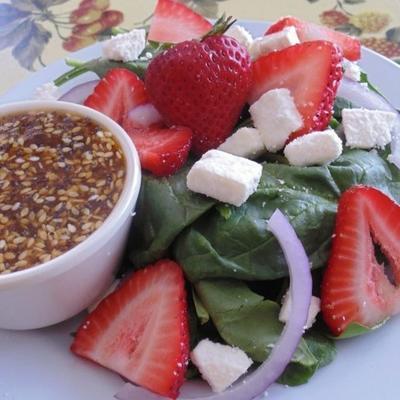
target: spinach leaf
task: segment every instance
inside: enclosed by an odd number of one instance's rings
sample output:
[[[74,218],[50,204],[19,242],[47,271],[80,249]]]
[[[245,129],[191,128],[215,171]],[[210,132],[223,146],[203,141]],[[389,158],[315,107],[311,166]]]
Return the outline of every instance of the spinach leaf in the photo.
[[[330,166],[302,168],[279,164],[264,164],[262,177],[257,192],[241,207],[226,206],[223,213],[215,208],[192,224],[180,234],[174,244],[174,256],[183,267],[189,279],[193,282],[209,278],[231,278],[249,280],[267,280],[280,278],[288,275],[285,259],[278,243],[266,227],[266,222],[277,207],[286,214],[303,244],[314,268],[323,267],[328,258],[338,199],[343,191],[354,185],[363,184],[377,187],[398,200],[400,199],[400,174],[375,151],[349,150]]]
[[[383,321],[375,326],[371,328],[357,323],[355,322],[350,324],[340,336],[336,336],[332,339],[338,340],[352,338],[358,336],[360,336],[375,330],[383,326],[390,318],[388,318]]]
[[[200,218],[179,236],[174,247],[174,255],[183,267],[189,279],[193,282],[206,278],[231,278],[251,280],[276,279],[287,275],[286,263],[279,244],[266,227],[267,221],[276,208],[280,208],[290,219],[303,243],[314,267],[320,267],[325,264],[336,211],[336,200],[340,193],[339,189],[326,168],[299,168],[278,164],[265,164],[262,178],[257,192],[241,207],[226,206],[231,210],[223,215],[216,209],[211,210],[205,218]]]
[[[169,178],[157,178],[149,174],[143,173],[142,183],[136,210],[137,215],[134,220],[128,245],[130,252],[130,258],[135,266],[140,266],[154,261],[164,256],[171,244],[180,232],[212,207],[216,202],[188,190],[186,186],[186,177],[189,167],[188,166]]]
[[[207,311],[194,290],[192,290],[192,292],[194,307],[196,314],[197,317],[201,325],[203,325],[209,322],[210,318],[208,311]]]
[[[211,317],[214,324],[222,338],[229,344],[240,348],[248,354],[254,361],[262,362],[268,357],[284,326],[278,321],[279,307],[277,303],[267,300],[251,291],[243,282],[232,280],[205,280],[198,282],[195,286],[198,295]],[[309,334],[300,343],[292,361],[282,376],[279,382],[290,385],[297,385],[305,383],[315,372],[318,367],[325,365],[331,361],[334,347],[333,342],[320,335],[316,336]]]
[[[333,116],[337,121],[341,122],[342,120],[342,113],[343,109],[355,108],[353,104],[348,100],[344,98],[340,97],[337,97],[334,103],[334,112]]]

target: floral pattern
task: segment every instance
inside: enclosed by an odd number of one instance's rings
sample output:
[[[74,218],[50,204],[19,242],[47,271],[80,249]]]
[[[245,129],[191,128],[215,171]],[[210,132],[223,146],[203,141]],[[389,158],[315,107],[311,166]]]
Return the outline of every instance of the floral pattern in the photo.
[[[363,45],[383,54],[388,57],[400,62],[400,27],[393,27],[389,29],[391,22],[391,17],[389,13],[376,10],[371,10],[363,11],[358,13],[353,11],[353,6],[366,3],[366,0],[336,0],[333,5],[332,9],[322,12],[319,17],[321,23],[336,30],[345,32],[360,37]],[[308,2],[316,3],[320,0],[307,0]]]
[[[89,45],[111,33],[113,29],[121,26],[130,29],[137,27],[148,27],[151,20],[151,11],[156,0],[149,0],[136,4],[135,0],[2,0],[0,4],[0,52],[13,63],[13,72],[17,79],[17,72],[21,78],[25,75],[24,71],[33,71],[63,56],[62,51],[67,54]],[[294,0],[293,5],[293,14],[316,21],[336,30],[359,36],[363,44],[400,62],[400,20],[399,16],[400,6],[391,6],[389,1],[384,8],[382,0]],[[233,0],[175,0],[181,2],[208,18],[216,18],[224,12],[234,16],[247,18],[272,19],[282,14],[279,9],[283,0],[268,0],[268,7],[264,6],[266,0],[254,0],[248,2]],[[1,86],[11,85],[17,83],[6,80]],[[265,14],[260,16],[260,10]],[[2,65],[8,65],[6,60]]]
[[[114,10],[107,10],[109,6],[109,0],[82,0],[77,9],[57,14],[51,10],[54,7],[68,2],[70,0],[11,0],[10,3],[0,3],[0,51],[11,47],[13,57],[17,60],[21,67],[31,71],[35,70],[37,64],[45,66],[42,56],[45,47],[49,42],[53,35],[50,28],[54,28],[56,35],[64,41],[63,46],[66,51],[74,51],[95,42],[98,36],[111,28],[119,25],[123,19],[122,12]],[[65,36],[64,32],[69,32],[69,37]]]

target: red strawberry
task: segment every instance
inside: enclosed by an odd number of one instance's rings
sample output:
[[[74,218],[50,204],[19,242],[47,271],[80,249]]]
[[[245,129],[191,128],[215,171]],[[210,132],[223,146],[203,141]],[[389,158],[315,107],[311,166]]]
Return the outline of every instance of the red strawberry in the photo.
[[[185,5],[174,0],[158,0],[152,19],[148,37],[149,40],[159,42],[177,43],[196,38],[199,38],[208,32],[212,28],[212,24],[203,17],[193,11]]]
[[[267,91],[278,88],[286,88],[290,90],[298,109],[304,119],[304,127],[299,131],[291,135],[291,139],[314,130],[324,130],[328,125],[332,116],[333,106],[338,86],[343,74],[341,63],[342,57],[339,49],[330,42],[316,41],[296,45],[262,56],[253,63],[253,77],[254,83],[249,99],[252,104]]]
[[[296,27],[297,33],[301,42],[305,42],[319,40],[325,40],[336,44],[341,48],[345,57],[352,61],[356,61],[360,59],[361,55],[361,44],[359,39],[350,36],[341,32],[335,31],[327,27],[312,23],[303,21],[293,17],[284,17],[271,26],[266,33],[267,34],[278,32],[289,26],[292,26]]]
[[[101,80],[95,88],[93,93],[85,100],[84,105],[99,111],[108,116],[118,123],[121,123],[129,110],[139,105],[147,102],[148,100],[144,84],[136,74],[124,68],[114,68],[109,71]]]
[[[168,176],[174,173],[178,170],[186,163],[190,150],[192,139],[192,132],[189,128],[183,127],[160,128],[156,126],[147,129],[133,128],[123,126],[133,141],[138,151],[142,168],[150,171],[157,176]]]
[[[393,268],[393,273],[395,284],[400,285],[400,206],[384,194],[375,188],[360,186],[356,186],[345,192],[340,199],[333,242],[330,259],[323,279],[321,291],[321,306],[324,320],[335,335],[341,334],[350,323],[357,323],[368,327],[372,327],[380,323],[390,316],[400,311],[400,292],[389,280],[384,271],[384,267],[378,263],[374,253],[374,242],[378,244]]]
[[[193,140],[193,149],[196,154],[201,154],[220,145],[231,133],[246,102],[251,85],[251,63],[247,50],[238,43],[235,39],[220,35],[208,37],[201,42],[195,41],[187,41],[179,44],[154,58],[147,69],[145,84],[152,102],[169,125],[178,125],[190,127],[194,133]]]
[[[176,399],[184,379],[189,355],[188,320],[184,277],[181,268],[174,261],[162,260],[136,272],[118,289],[101,302],[79,329],[70,350],[78,355],[93,361],[120,374],[129,380],[165,397]]]

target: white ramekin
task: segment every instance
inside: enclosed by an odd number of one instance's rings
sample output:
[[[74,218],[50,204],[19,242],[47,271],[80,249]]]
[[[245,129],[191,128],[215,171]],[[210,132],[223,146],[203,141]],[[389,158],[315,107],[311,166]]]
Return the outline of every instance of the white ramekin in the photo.
[[[18,112],[40,110],[52,110],[76,113],[90,118],[114,134],[121,146],[126,159],[126,176],[122,193],[115,207],[102,226],[93,233],[84,241],[67,252],[49,261],[29,269],[0,276],[0,328],[21,330],[45,327],[65,320],[79,313],[94,301],[110,284],[123,253],[140,188],[141,178],[140,162],[134,145],[124,130],[111,119],[96,111],[76,104],[52,101],[27,101],[0,106],[0,116]]]

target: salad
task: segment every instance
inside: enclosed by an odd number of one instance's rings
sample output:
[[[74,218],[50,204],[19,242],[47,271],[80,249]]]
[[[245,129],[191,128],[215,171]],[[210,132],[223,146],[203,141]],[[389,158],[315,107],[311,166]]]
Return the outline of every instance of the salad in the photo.
[[[273,381],[292,386],[306,383],[317,371],[335,359],[335,341],[368,333],[399,312],[400,206],[399,115],[371,83],[355,62],[361,57],[361,44],[354,37],[287,16],[269,26],[264,37],[254,38],[230,18],[221,17],[214,25],[182,4],[171,0],[159,0],[147,35],[144,31],[118,32],[102,44],[103,57],[88,62],[68,61],[72,69],[54,81],[57,87],[88,71],[95,72],[99,79],[75,87],[60,99],[84,104],[109,116],[124,128],[137,147],[143,171],[142,185],[120,281],[100,303],[94,306],[74,338],[71,351],[123,375],[129,382],[116,396],[120,399],[146,399],[177,398],[183,381],[203,377],[215,393],[198,399],[251,399],[263,393]],[[52,85],[40,89],[42,95],[48,95]]]

